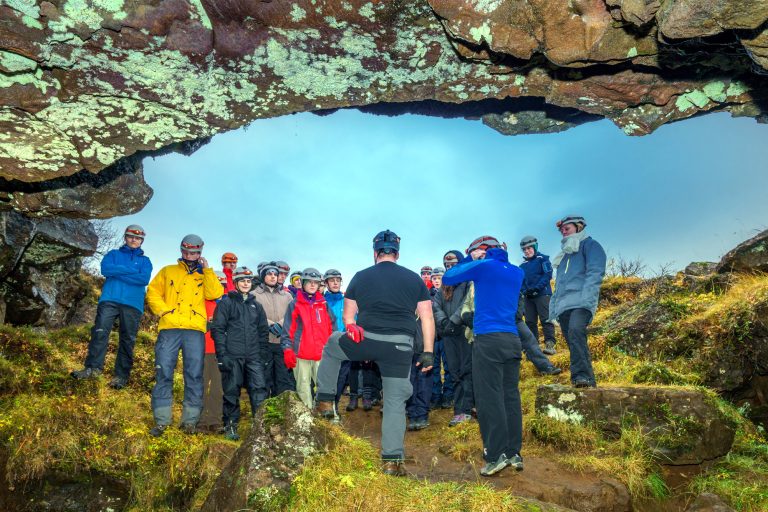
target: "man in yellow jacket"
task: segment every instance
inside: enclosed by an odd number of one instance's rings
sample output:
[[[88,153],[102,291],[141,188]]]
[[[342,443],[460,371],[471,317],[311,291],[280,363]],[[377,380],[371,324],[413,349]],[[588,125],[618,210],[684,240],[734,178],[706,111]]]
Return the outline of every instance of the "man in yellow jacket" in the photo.
[[[156,425],[149,431],[152,436],[160,437],[172,421],[172,400],[173,376],[180,349],[182,353],[184,380],[184,397],[180,428],[187,433],[194,433],[202,408],[203,386],[204,336],[207,329],[207,320],[205,300],[216,300],[222,296],[223,289],[215,274],[201,254],[204,243],[199,236],[191,234],[184,237],[181,243],[181,257],[175,265],[164,266],[150,283],[147,292],[147,301],[151,310],[160,317],[155,352],[156,381],[152,393],[151,402]]]

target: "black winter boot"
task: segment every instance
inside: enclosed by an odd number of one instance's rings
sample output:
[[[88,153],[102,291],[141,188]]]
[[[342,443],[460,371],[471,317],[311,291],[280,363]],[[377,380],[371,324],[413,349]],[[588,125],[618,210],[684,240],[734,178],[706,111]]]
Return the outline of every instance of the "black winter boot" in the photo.
[[[349,403],[346,407],[346,411],[351,412],[357,409],[358,405],[358,396],[356,395],[350,395]]]

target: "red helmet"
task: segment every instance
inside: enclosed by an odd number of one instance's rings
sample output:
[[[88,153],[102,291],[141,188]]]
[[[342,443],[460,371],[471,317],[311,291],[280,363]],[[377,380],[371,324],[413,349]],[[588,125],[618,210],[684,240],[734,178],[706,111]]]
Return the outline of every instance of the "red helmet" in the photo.
[[[222,265],[224,263],[235,263],[239,262],[237,256],[233,253],[231,252],[227,252],[222,255],[221,261]]]
[[[495,238],[491,236],[481,236],[474,240],[466,250],[467,255],[468,254],[477,249],[484,249],[497,248],[502,247],[501,243]]]
[[[432,267],[428,266],[423,266],[420,270],[421,275],[426,274],[432,274]]]

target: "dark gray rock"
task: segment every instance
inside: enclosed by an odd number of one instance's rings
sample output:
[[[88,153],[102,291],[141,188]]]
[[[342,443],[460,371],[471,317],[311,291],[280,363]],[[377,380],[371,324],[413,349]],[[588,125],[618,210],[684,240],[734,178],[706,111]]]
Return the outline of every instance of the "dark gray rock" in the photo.
[[[718,496],[712,493],[703,493],[696,498],[686,509],[686,512],[735,512],[734,509],[729,506]]]
[[[708,275],[714,273],[717,269],[718,263],[714,262],[691,262],[683,271],[684,276],[692,276],[699,277]]]
[[[768,272],[768,230],[765,230],[754,237],[741,243],[736,247],[724,255],[717,267],[717,271],[721,273],[728,272]]]
[[[735,424],[721,412],[714,400],[699,391],[683,389],[658,387],[615,387],[579,389],[558,385],[545,385],[538,387],[536,401],[536,412],[557,420],[582,424],[591,423],[601,429],[606,436],[620,437],[622,428],[629,421],[640,426],[647,435],[655,455],[661,464],[670,465],[697,464],[723,456],[729,452],[735,435]]]

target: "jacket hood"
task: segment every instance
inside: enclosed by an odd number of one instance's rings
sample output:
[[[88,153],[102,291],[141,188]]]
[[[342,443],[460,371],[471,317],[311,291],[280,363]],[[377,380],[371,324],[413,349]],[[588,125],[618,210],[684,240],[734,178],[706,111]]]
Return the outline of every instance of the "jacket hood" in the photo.
[[[129,246],[125,244],[118,249],[122,252],[131,253],[132,253],[138,256],[143,256],[144,252],[141,248],[141,247],[134,249],[129,247]]]
[[[450,254],[456,255],[457,261],[461,262],[465,255],[460,251],[458,250],[450,250],[444,254],[443,259]]]
[[[505,250],[498,248],[491,248],[486,253],[486,259],[491,259],[503,262],[504,263],[509,263],[508,254]]]

